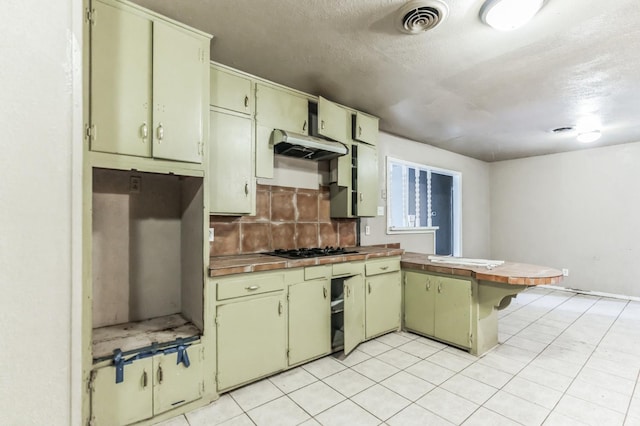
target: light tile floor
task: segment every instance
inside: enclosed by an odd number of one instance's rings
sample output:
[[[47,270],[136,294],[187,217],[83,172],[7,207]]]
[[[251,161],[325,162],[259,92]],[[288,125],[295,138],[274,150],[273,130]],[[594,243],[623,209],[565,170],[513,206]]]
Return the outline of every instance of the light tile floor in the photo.
[[[344,360],[329,356],[222,395],[220,399],[210,405],[159,424],[165,426],[256,425],[260,426],[291,425],[399,425],[640,425],[640,387],[637,382],[640,369],[640,302],[611,299],[538,287],[521,293],[508,308],[500,312],[499,331],[501,344],[482,357],[474,357],[465,352],[413,334],[392,333],[362,344]]]

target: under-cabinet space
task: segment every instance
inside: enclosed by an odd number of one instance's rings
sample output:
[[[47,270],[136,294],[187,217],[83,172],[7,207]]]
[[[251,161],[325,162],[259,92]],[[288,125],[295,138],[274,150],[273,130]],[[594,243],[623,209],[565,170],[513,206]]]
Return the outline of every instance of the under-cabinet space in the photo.
[[[331,333],[332,351],[336,351],[341,350],[344,346],[344,278],[335,278],[331,280],[331,298],[330,302],[331,314]]]
[[[95,168],[93,172],[92,222],[92,322],[94,329],[94,356],[118,349],[131,351],[148,346],[148,342],[166,343],[176,339],[200,334],[203,329],[203,269],[204,231],[203,178]],[[95,339],[104,333],[120,334],[119,339]],[[141,334],[134,333],[138,321],[145,332]]]

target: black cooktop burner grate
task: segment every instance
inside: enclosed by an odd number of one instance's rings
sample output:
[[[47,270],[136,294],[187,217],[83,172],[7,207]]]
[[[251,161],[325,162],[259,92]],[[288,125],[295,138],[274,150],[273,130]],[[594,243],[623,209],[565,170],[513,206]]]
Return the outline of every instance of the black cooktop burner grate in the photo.
[[[287,249],[278,249],[272,252],[268,252],[264,254],[293,259],[315,258],[314,257],[332,256],[357,253],[357,251],[348,250],[341,247],[327,247],[323,248],[304,248],[285,250]]]

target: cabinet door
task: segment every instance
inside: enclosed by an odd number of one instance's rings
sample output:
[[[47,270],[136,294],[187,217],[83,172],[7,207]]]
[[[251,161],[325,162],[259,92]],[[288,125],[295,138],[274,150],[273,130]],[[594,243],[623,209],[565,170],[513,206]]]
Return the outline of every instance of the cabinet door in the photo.
[[[319,97],[318,106],[318,133],[324,136],[346,144],[350,139],[349,135],[350,121],[350,114],[342,107],[329,101],[323,97]]]
[[[434,336],[435,330],[435,297],[437,285],[432,279],[431,275],[413,272],[405,272],[404,314],[405,316],[405,328],[430,336]]]
[[[154,391],[153,395],[154,409],[154,414],[159,414],[179,406],[198,399],[202,396],[204,375],[202,366],[203,362],[203,350],[201,345],[192,345],[187,348],[187,352],[191,366],[187,367],[182,363],[177,364],[177,353],[157,356],[153,358],[154,362]]]
[[[358,275],[344,281],[344,353],[348,354],[360,343],[365,340],[365,306],[364,283],[362,276]]]
[[[283,294],[265,297],[217,306],[217,336],[218,390],[223,390],[284,369],[286,365],[286,327]]]
[[[255,189],[252,176],[253,145],[252,140],[252,118],[211,111],[210,116],[210,149],[209,153],[210,199],[210,207],[212,213],[245,214],[250,213],[255,195]]]
[[[377,145],[379,120],[377,118],[357,112],[355,115],[355,120],[353,130],[353,139],[372,145]]]
[[[363,144],[358,144],[357,149],[357,191],[356,216],[377,216],[378,187],[378,165],[377,152],[376,148]]]
[[[437,284],[437,291],[435,309],[435,337],[459,346],[470,348],[471,294],[471,283],[468,281],[454,278],[442,277],[435,277]]]
[[[271,142],[271,138],[274,127],[264,126],[256,122],[256,166],[255,171],[256,177],[265,178],[273,178],[274,174],[274,150],[273,145]]]
[[[295,364],[324,354],[328,354],[331,350],[330,315],[330,282],[327,278],[294,284],[289,287],[289,310],[288,314],[289,330],[289,365]]]
[[[95,425],[127,425],[153,416],[152,358],[145,359],[137,360],[130,364],[124,366],[124,380],[120,383],[115,384],[115,367],[111,366],[101,368],[96,370],[92,388],[91,401],[91,416]]]
[[[308,100],[304,97],[285,90],[258,83],[256,86],[256,120],[259,124],[273,128],[281,129],[301,134],[308,135]]]
[[[368,277],[366,279],[366,308],[365,312],[366,322],[366,337],[367,339],[386,332],[400,328],[401,290],[401,275],[400,271]]]
[[[252,83],[250,79],[239,75],[237,75],[211,66],[210,73],[210,104],[218,107],[227,109],[249,115],[253,114],[253,100],[251,94],[251,87]]]
[[[147,157],[151,156],[151,140],[152,112],[151,108],[152,38],[152,22],[145,17],[135,13],[124,5],[116,7],[99,2],[94,2],[97,20],[91,27],[91,88],[90,92],[91,116],[91,124],[95,127],[90,146],[93,151],[122,154]]]
[[[203,97],[206,89],[205,78],[209,64],[204,62],[206,44],[201,39],[167,23],[156,21],[153,28],[153,156],[158,158],[197,163],[202,163],[204,118]]]

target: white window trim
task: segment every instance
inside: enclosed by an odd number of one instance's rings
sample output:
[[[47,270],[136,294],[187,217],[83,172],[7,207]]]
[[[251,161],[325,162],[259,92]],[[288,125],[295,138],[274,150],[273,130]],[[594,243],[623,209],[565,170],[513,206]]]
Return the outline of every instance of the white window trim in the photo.
[[[436,226],[410,227],[394,227],[390,225],[391,197],[390,191],[391,185],[391,177],[389,172],[391,163],[399,164],[414,168],[414,169],[427,170],[441,174],[448,175],[453,177],[453,213],[454,219],[453,224],[453,256],[462,256],[462,173],[455,171],[407,161],[387,156],[386,159],[386,209],[387,215],[386,220],[387,224],[386,229],[386,234],[390,235],[399,234],[419,234],[434,233],[440,228]],[[435,245],[435,234],[434,236],[434,247]],[[402,198],[406,197],[405,193]]]

